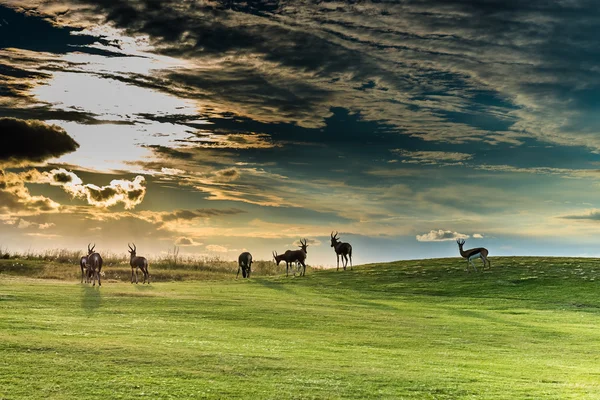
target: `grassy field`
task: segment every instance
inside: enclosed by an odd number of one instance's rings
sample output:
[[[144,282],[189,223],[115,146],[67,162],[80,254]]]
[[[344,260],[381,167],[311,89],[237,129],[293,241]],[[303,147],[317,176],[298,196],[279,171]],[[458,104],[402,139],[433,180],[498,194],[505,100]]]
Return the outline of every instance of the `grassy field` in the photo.
[[[132,285],[117,279],[106,280],[101,289],[79,284],[79,279],[61,275],[61,268],[55,267],[55,279],[36,279],[31,271],[45,267],[37,264],[22,268],[21,273],[0,262],[0,399],[123,399],[127,398],[178,399],[211,398],[291,399],[366,398],[422,399],[600,399],[600,262],[594,259],[556,258],[492,258],[492,269],[478,274],[464,272],[464,262],[456,258],[365,265],[350,271],[309,271],[306,277],[260,276],[247,280],[232,280],[222,274],[207,275],[205,280],[159,280],[151,285]]]

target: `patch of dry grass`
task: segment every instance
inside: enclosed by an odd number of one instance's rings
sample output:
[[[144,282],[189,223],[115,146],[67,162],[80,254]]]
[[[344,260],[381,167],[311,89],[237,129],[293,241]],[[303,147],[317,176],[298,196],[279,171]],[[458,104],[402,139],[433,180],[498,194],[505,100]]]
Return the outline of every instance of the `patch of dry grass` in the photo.
[[[41,253],[12,254],[8,257],[4,258],[0,256],[0,273],[18,276],[24,276],[44,279],[81,280],[81,271],[79,265],[79,259],[83,253],[65,250],[52,250]],[[234,279],[238,269],[237,261],[227,261],[217,257],[213,258],[203,257],[182,257],[175,260],[164,257],[149,260],[149,272],[153,282],[196,280]],[[104,282],[117,281],[129,282],[131,278],[131,268],[129,264],[129,258],[123,255],[111,254],[103,255],[104,262],[102,270],[104,274],[102,278]],[[285,264],[278,266],[272,261],[257,260],[252,264],[252,276],[272,276],[285,274]],[[144,276],[139,272],[139,279]],[[306,271],[313,270],[309,266]],[[238,279],[242,279],[241,273]]]

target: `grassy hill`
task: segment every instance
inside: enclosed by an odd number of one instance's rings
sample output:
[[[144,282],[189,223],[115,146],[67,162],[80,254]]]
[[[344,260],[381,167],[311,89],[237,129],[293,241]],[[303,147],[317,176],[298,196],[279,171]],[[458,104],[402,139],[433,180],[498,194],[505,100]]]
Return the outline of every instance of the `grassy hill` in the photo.
[[[117,279],[106,280],[101,289],[79,284],[79,279],[34,279],[32,272],[49,266],[23,264],[24,275],[0,262],[0,399],[143,398],[162,399],[223,398],[282,399],[365,398],[422,399],[541,399],[598,398],[600,379],[600,263],[594,258],[492,258],[492,268],[478,274],[464,272],[465,262],[456,258],[363,265],[351,271],[311,271],[306,277],[260,276],[247,280],[223,279],[223,274],[207,275],[208,280],[158,281],[149,286],[133,285]]]

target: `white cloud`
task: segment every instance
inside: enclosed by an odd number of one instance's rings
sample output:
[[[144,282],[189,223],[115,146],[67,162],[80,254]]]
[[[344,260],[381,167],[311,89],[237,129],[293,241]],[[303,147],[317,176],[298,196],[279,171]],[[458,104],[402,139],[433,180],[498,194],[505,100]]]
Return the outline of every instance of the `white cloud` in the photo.
[[[469,238],[469,235],[464,234],[456,232],[444,230],[440,229],[441,230],[432,230],[428,233],[421,235],[416,236],[417,241],[424,242],[450,241],[458,239],[465,239]]]
[[[22,229],[26,229],[31,227],[43,230],[47,229],[54,226],[56,225],[53,223],[44,223],[42,224],[25,220],[21,218],[17,224],[16,222],[17,228]]]
[[[39,184],[44,183],[61,187],[73,197],[77,198],[84,199],[91,205],[107,208],[119,204],[123,204],[126,209],[132,209],[143,201],[146,191],[145,182],[145,178],[140,175],[136,176],[132,181],[120,179],[112,180],[109,185],[100,187],[94,184],[83,184],[83,181],[73,172],[61,168],[59,169],[54,169],[48,172],[40,172],[36,170],[31,170],[21,175],[26,181]]]
[[[20,219],[18,225],[16,226],[20,229],[25,229],[33,225],[32,223],[23,219]]]
[[[196,242],[193,238],[185,237],[180,237],[175,240],[175,245],[180,246],[199,246],[203,244],[204,243]]]
[[[181,175],[185,174],[185,171],[180,169],[174,168],[170,168],[165,167],[161,168],[161,173],[164,175],[170,175],[174,176]]]
[[[208,245],[207,244],[206,249],[211,252],[221,253],[225,253],[229,251],[226,247],[218,245]]]

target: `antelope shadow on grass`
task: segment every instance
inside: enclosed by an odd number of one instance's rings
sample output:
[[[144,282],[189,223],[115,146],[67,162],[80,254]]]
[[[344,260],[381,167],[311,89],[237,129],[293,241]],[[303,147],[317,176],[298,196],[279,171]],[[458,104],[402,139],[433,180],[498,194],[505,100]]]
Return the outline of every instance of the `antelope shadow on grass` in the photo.
[[[87,285],[81,287],[82,292],[81,301],[81,305],[84,310],[88,313],[95,313],[100,307],[102,302],[101,289],[100,287],[89,286]]]

